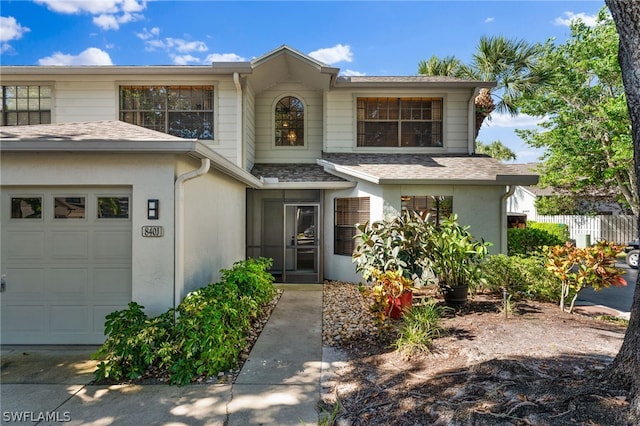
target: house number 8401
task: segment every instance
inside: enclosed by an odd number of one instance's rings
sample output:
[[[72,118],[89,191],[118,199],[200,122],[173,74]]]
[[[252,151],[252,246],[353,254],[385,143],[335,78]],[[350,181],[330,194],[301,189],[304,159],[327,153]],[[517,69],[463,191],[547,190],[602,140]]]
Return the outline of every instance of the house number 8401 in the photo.
[[[163,235],[163,227],[161,226],[143,226],[142,229],[142,236],[145,237],[162,237]]]

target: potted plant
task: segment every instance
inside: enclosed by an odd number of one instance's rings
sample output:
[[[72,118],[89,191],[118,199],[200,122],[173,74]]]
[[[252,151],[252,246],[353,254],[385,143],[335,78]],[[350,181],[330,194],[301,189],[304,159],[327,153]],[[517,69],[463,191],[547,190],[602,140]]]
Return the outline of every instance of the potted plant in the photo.
[[[412,301],[412,281],[404,276],[401,271],[386,271],[372,270],[373,285],[368,289],[367,293],[373,300],[372,310],[375,312],[378,320],[383,324],[388,318],[397,319],[401,317],[405,311],[411,309]]]
[[[468,230],[469,226],[461,226],[457,221],[457,216],[454,214],[442,221],[437,230],[432,235],[429,253],[431,267],[436,277],[440,289],[447,303],[456,305],[465,303],[470,289],[474,290],[482,279],[482,272],[479,263],[486,257],[490,243],[475,240]]]

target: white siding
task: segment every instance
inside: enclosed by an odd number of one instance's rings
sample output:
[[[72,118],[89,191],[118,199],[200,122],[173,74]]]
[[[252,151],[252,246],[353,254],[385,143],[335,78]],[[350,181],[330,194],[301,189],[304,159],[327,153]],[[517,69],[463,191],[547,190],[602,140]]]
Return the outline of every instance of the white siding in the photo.
[[[245,114],[244,118],[245,122],[244,136],[245,140],[244,145],[246,166],[247,170],[251,170],[255,162],[256,149],[255,146],[255,122],[256,118],[255,113],[255,94],[252,88],[248,84],[245,90]]]
[[[255,128],[256,146],[255,163],[313,163],[316,159],[321,157],[322,147],[322,135],[323,99],[322,92],[305,89],[302,85],[291,84],[287,85],[279,85],[261,93],[256,99],[256,124]],[[274,111],[275,104],[282,96],[295,96],[303,101],[305,108],[305,146],[289,148],[275,146],[274,125]]]
[[[216,125],[214,142],[211,147],[216,151],[235,164],[239,153],[237,153],[238,145],[238,138],[242,137],[237,132],[237,119],[237,109],[238,95],[233,81],[221,81],[216,86],[216,98],[217,100],[215,116]]]

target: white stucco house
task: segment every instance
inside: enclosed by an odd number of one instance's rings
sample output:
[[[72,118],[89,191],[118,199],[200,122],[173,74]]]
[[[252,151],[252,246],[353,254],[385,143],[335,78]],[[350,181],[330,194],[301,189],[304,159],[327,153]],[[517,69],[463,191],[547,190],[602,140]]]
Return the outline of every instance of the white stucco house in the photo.
[[[219,279],[219,271],[244,258],[263,256],[275,259],[272,270],[278,282],[319,283],[326,279],[360,281],[352,262],[354,224],[396,214],[404,208],[431,210],[435,216],[454,212],[476,237],[493,242],[492,252],[506,252],[506,199],[518,185],[535,185],[538,177],[474,152],[474,99],[479,89],[495,83],[436,77],[349,77],[289,47],[282,46],[250,62],[214,63],[209,66],[117,66],[99,67],[1,66],[2,106],[0,122],[1,234],[1,342],[7,344],[102,343],[105,315],[136,300],[153,316],[177,304],[188,292]]]

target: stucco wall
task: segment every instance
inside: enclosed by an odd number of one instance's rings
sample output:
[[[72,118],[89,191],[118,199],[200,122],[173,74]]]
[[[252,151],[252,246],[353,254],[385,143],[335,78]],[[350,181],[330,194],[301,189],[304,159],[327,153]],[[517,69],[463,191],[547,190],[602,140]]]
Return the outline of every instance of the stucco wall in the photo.
[[[458,222],[462,225],[470,225],[469,230],[475,238],[491,242],[490,253],[497,253],[506,251],[506,221],[504,213],[504,204],[500,202],[506,188],[498,186],[432,185],[387,185],[380,187],[371,184],[360,182],[357,187],[350,190],[330,191],[325,191],[325,278],[353,282],[361,282],[361,277],[355,271],[355,266],[349,256],[335,255],[333,246],[334,232],[334,198],[353,197],[370,197],[371,205],[371,221],[397,215],[401,207],[400,195],[440,195],[453,196],[453,210],[458,216]]]
[[[230,268],[234,262],[245,259],[245,216],[246,212],[245,185],[214,171],[211,171],[205,175],[184,183],[185,207],[184,211],[185,271],[185,287],[182,296],[191,291],[208,284],[218,282],[220,278],[219,270]],[[177,171],[181,174],[200,167],[200,161],[180,161]]]

